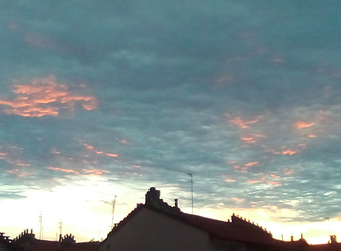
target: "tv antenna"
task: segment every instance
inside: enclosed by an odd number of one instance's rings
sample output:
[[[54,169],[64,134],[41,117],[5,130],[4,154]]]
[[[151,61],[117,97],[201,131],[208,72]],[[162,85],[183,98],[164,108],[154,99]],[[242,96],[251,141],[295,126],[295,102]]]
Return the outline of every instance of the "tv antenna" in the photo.
[[[39,216],[40,230],[39,237],[41,241],[43,238],[43,231],[42,216],[42,212],[40,212]]]
[[[116,200],[117,196],[115,194],[114,199],[112,205],[112,221],[111,228],[115,227],[114,226],[114,215]]]
[[[192,204],[192,215],[193,213],[193,206],[194,208],[193,204],[194,204],[193,200],[194,202],[193,197],[193,177],[192,173],[188,173],[186,174],[190,176],[191,190]]]
[[[59,218],[58,225],[58,229],[56,233],[56,241],[60,241],[60,239],[62,235],[62,222],[61,218]]]
[[[62,220],[60,219],[58,223],[59,227],[59,235],[62,236]]]

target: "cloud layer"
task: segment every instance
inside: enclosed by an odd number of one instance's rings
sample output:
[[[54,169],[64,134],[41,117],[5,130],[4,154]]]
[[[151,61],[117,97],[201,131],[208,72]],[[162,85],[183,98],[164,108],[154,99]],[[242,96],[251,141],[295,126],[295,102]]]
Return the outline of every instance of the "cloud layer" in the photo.
[[[146,187],[153,183],[169,185],[181,192],[178,198],[188,202],[188,180],[185,173],[191,172],[195,179],[196,206],[219,207],[223,202],[226,208],[269,208],[293,210],[293,215],[278,215],[277,221],[321,221],[325,217],[339,217],[340,165],[339,149],[341,144],[340,132],[341,88],[340,34],[338,26],[340,2],[329,4],[316,1],[305,3],[294,1],[194,1],[163,3],[155,1],[103,1],[99,3],[91,1],[62,1],[57,4],[45,1],[4,1],[0,2],[1,25],[0,80],[2,90],[0,96],[0,185],[13,189],[1,188],[0,198],[20,198],[26,189],[49,189],[66,184],[60,181],[86,180],[90,176],[101,176],[104,182],[117,184],[143,194]]]

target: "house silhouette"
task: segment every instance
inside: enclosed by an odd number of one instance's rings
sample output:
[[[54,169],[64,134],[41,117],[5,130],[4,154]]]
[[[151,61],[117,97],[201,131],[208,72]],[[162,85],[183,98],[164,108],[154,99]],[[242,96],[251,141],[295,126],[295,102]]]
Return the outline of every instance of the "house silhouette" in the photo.
[[[178,206],[176,199],[174,206],[170,206],[160,198],[160,191],[151,186],[145,197],[145,204],[139,204],[130,214],[114,227],[107,237],[99,246],[99,251],[209,251],[282,251],[300,251],[309,250],[310,247],[303,238],[297,241],[293,241],[288,242],[279,240],[273,238],[271,233],[261,227],[233,214],[231,220],[225,221],[216,220],[182,212]]]

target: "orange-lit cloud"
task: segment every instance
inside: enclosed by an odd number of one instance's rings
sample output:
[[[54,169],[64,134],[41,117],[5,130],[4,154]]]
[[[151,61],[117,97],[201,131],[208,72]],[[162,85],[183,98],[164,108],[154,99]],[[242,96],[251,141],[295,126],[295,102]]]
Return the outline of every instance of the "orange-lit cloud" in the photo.
[[[243,202],[245,200],[243,198],[239,198],[233,197],[232,199],[235,201],[239,202]]]
[[[250,144],[252,143],[256,143],[259,138],[265,138],[265,136],[261,134],[249,134],[241,136],[241,140],[245,142]]]
[[[12,159],[11,157],[7,157],[7,155],[5,156],[1,156],[0,159],[4,159],[7,163],[18,166],[25,167],[31,166],[31,164],[25,163],[23,161],[16,159]]]
[[[232,119],[227,122],[229,122],[233,124],[241,127],[242,128],[249,128],[250,126],[251,125],[256,123],[259,122],[262,117],[263,116],[258,116],[251,120],[245,120],[240,117],[237,117]]]
[[[298,151],[300,151],[307,145],[301,144],[303,145],[299,145],[295,147],[299,149],[298,150],[290,149],[286,149],[286,147],[280,147],[283,149],[277,149],[279,150],[273,149],[267,149],[267,151],[274,153],[272,154],[281,155],[279,154],[284,155],[293,155],[298,153]]]
[[[236,162],[232,161],[227,163],[230,164],[231,164],[235,170],[241,172],[245,172],[249,170],[249,168],[255,165],[259,164],[259,162],[250,162],[243,165],[238,165],[234,163]]]
[[[17,96],[12,100],[0,100],[0,105],[7,106],[3,111],[7,114],[13,114],[26,117],[58,116],[60,114],[60,110],[73,110],[76,103],[80,103],[85,110],[94,110],[97,106],[97,102],[95,98],[91,96],[76,96],[71,94],[68,89],[67,85],[59,83],[54,76],[50,76],[50,77],[34,79],[29,84],[25,85],[18,84],[13,86],[13,91]]]
[[[91,145],[84,143],[82,143],[87,149],[99,155],[105,155],[111,157],[118,157],[118,154],[111,153],[107,153],[103,151],[95,149],[95,147]]]
[[[278,186],[280,185],[280,182],[276,181],[267,181],[268,184],[270,184]]]
[[[255,180],[248,180],[248,183],[259,183],[261,181]]]
[[[108,153],[105,155],[112,157],[117,157],[119,155],[117,154]]]
[[[33,175],[36,173],[22,173],[17,176],[22,177]]]
[[[119,141],[123,144],[127,144],[128,143],[127,139],[122,139]]]
[[[247,142],[248,143],[256,143],[256,140],[253,138],[252,137],[248,138],[244,137],[243,139],[242,137],[242,140]]]
[[[310,135],[307,136],[311,138],[316,138],[318,136],[314,134],[310,134]]]
[[[293,150],[285,150],[281,152],[283,153],[281,154],[286,155],[293,155],[297,152]]]
[[[132,165],[132,167],[136,168],[140,168],[142,166],[136,165]]]
[[[313,123],[301,122],[303,121],[299,121],[295,123],[295,124],[298,129],[307,128],[312,126],[316,124],[317,123],[311,122]]]
[[[237,180],[231,179],[225,179],[226,182],[235,182]]]
[[[12,169],[10,170],[6,171],[9,173],[15,174],[13,173],[18,173],[19,171],[19,169]]]
[[[232,177],[224,175],[220,176],[223,178],[225,178],[223,179],[227,182],[235,182],[236,180]]]
[[[24,177],[26,176],[33,175],[36,173],[29,172],[31,173],[26,173],[20,172],[20,170],[16,168],[15,169],[7,170],[8,173],[15,175],[19,177]]]
[[[109,171],[96,169],[83,169],[86,173],[98,175],[102,175],[104,173],[109,173]]]
[[[259,164],[259,162],[252,162],[245,164],[245,166],[249,167]]]
[[[0,152],[0,159],[4,159],[5,157],[5,156],[9,155],[6,153]]]
[[[52,170],[59,171],[60,171],[68,173],[74,173],[78,174],[80,173],[72,169],[67,169],[55,167],[49,167],[47,168]]]
[[[51,153],[54,154],[60,154],[60,151],[58,151],[55,149],[51,150]]]
[[[95,148],[91,145],[89,145],[84,143],[83,145],[89,150],[93,150]]]
[[[278,180],[271,180],[274,179],[279,179],[280,177],[281,176],[273,175],[274,174],[270,175],[261,174],[258,180],[248,180],[248,183],[252,184],[257,183],[268,184],[278,186],[282,185],[281,184]]]

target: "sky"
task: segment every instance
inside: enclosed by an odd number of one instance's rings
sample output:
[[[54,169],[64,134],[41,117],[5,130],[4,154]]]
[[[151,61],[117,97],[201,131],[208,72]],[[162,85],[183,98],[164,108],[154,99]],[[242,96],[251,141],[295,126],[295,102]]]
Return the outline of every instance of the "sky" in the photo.
[[[183,212],[191,213],[191,186],[189,172],[193,178],[194,214],[227,221],[234,212],[265,227],[278,239],[290,240],[290,235],[299,240],[301,232],[309,243],[327,243],[329,234],[341,235],[340,191],[341,187],[341,135],[341,64],[340,1],[249,0],[123,1],[62,0],[58,1],[34,0],[0,0],[0,230],[13,238],[26,228],[33,229],[38,238],[54,240],[59,232],[73,234],[78,242],[105,238],[113,222],[118,223],[139,203],[144,203],[144,195],[151,186],[161,190],[161,198],[172,206],[176,197]]]

